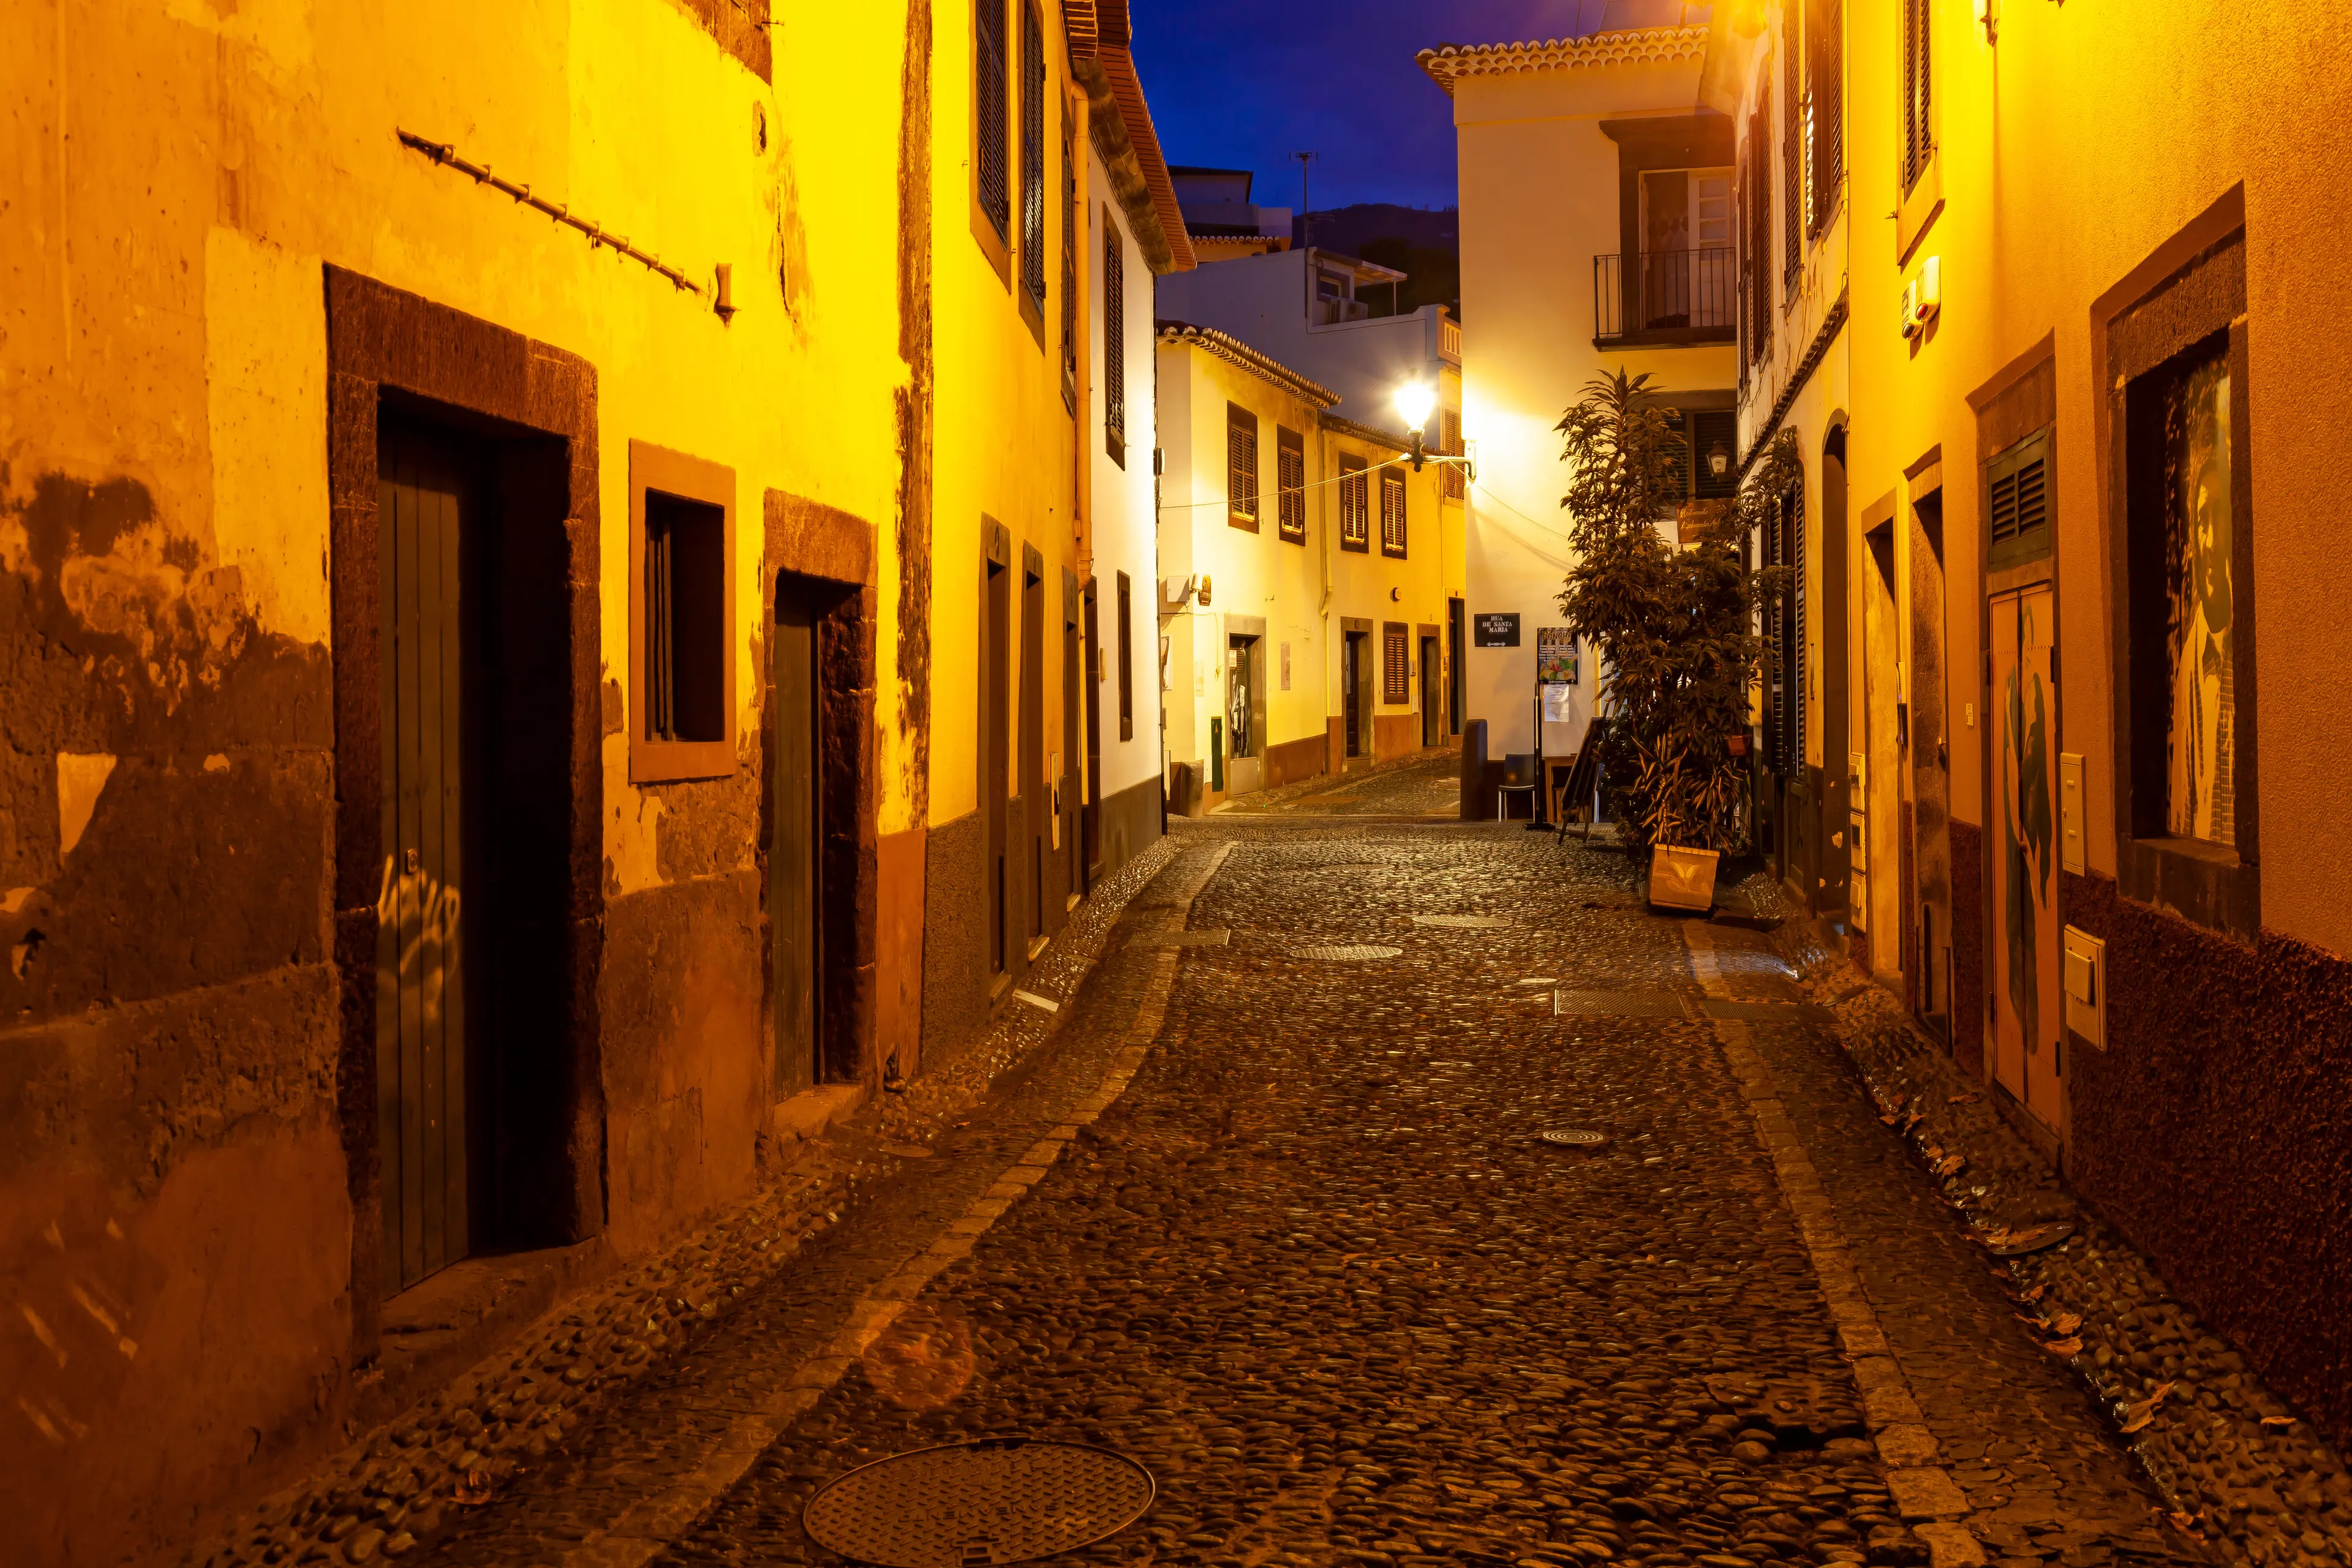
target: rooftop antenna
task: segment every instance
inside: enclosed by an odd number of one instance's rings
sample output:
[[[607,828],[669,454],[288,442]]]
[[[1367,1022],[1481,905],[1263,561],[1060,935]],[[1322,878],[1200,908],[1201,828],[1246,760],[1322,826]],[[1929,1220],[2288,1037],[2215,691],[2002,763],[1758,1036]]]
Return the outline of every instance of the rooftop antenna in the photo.
[[[1314,151],[1300,151],[1292,153],[1292,157],[1302,163],[1301,249],[1311,248],[1311,204],[1308,197],[1309,184],[1309,164],[1318,156]]]

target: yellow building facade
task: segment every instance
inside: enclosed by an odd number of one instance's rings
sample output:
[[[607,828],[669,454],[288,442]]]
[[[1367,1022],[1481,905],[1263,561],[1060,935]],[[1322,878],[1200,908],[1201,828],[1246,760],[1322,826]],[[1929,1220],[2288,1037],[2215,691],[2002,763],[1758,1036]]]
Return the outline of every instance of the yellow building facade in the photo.
[[[1823,931],[1879,979],[2206,1318],[2338,1443],[2352,1434],[2351,1375],[2330,1281],[2352,1257],[2352,1229],[2326,1198],[2344,1172],[2347,1079],[2313,1042],[2352,1035],[2342,1002],[2352,938],[2323,845],[2343,801],[2326,760],[2347,729],[2322,629],[2347,584],[2330,441],[2352,402],[2352,345],[2329,306],[2324,225],[2344,184],[2340,28],[2309,4],[2228,16],[2205,7],[1919,3],[1871,8],[1813,1],[1717,7],[1705,96],[1737,126],[1743,208],[1742,458],[1786,430],[1805,455],[1781,559],[1801,566],[1805,600],[1773,629],[1804,662],[1768,753],[1783,759],[1776,862]]]
[[[1095,485],[1106,337],[1149,342],[1149,275],[1104,320],[1105,224],[1147,270],[1189,260],[1127,48],[1123,6],[745,6],[625,0],[529,12],[429,4],[397,10],[196,4],[51,7],[0,66],[22,132],[0,252],[12,301],[0,361],[0,694],[13,741],[0,782],[0,1053],[22,1089],[0,1112],[0,1265],[47,1333],[0,1340],[14,1409],[0,1468],[18,1561],[152,1561],[246,1499],[395,1413],[436,1374],[404,1346],[493,1252],[531,1282],[503,1311],[528,1317],[744,1194],[796,1137],[975,1032],[1107,863],[1099,774],[1088,775],[1087,611],[1099,563],[1148,582],[1150,531],[1129,487]],[[1150,450],[1149,365],[1132,353],[1120,388],[1131,440]]]

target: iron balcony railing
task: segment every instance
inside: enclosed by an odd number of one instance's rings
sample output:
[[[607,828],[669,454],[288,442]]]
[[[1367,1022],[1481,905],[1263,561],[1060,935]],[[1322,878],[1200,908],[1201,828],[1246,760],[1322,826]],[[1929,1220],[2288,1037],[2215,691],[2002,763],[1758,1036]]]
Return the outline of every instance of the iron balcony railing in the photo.
[[[1601,345],[1628,342],[1729,343],[1736,340],[1739,278],[1734,247],[1722,247],[1594,257],[1595,342]]]

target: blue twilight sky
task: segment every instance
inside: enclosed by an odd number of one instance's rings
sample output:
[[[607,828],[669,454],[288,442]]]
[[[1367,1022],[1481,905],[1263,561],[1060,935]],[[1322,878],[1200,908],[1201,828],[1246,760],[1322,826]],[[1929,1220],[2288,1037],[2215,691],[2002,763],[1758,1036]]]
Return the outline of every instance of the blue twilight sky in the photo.
[[[1487,43],[1572,36],[1599,28],[1611,0],[1130,0],[1134,58],[1168,162],[1253,169],[1258,176],[1254,196],[1260,205],[1298,206],[1301,168],[1289,153],[1313,149],[1312,199],[1317,210],[1369,200],[1444,207],[1455,201],[1455,160],[1450,101],[1414,63],[1416,50],[1442,43]]]

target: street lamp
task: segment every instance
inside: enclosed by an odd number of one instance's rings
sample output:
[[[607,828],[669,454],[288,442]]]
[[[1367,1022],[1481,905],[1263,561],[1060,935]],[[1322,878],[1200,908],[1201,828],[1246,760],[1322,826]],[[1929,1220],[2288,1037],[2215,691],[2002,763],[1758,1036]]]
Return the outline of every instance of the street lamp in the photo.
[[[1423,468],[1424,457],[1423,430],[1434,403],[1434,394],[1426,383],[1415,380],[1402,383],[1394,393],[1393,404],[1395,410],[1412,434],[1412,464],[1416,472]]]
[[[1719,482],[1728,474],[1731,460],[1730,453],[1718,442],[1708,452],[1706,460],[1711,477]]]

